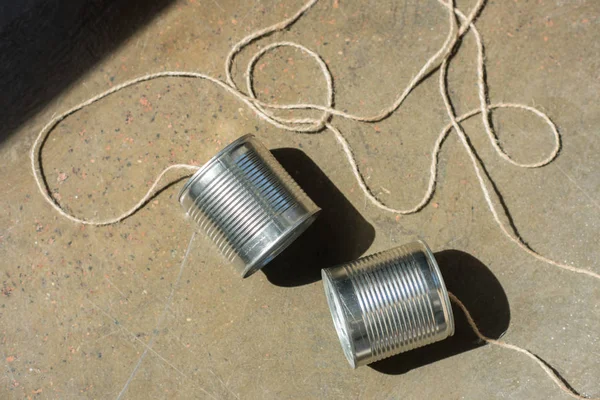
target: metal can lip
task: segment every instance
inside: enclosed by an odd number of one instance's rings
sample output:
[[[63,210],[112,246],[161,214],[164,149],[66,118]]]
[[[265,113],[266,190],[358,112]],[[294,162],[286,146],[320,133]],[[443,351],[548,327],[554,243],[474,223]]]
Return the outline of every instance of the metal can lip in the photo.
[[[427,256],[431,267],[434,273],[436,288],[440,296],[440,297],[444,299],[443,304],[443,310],[447,321],[449,322],[448,331],[449,336],[454,335],[455,331],[454,319],[453,314],[451,303],[448,293],[445,287],[444,281],[440,270],[434,255],[428,245],[421,239],[417,239],[416,242],[422,245]]]
[[[247,265],[242,274],[242,278],[246,278],[262,268],[282,252],[294,241],[311,226],[317,216],[322,210],[319,208],[299,221],[286,232],[275,242],[265,249],[265,250],[254,263]]]
[[[347,360],[353,369],[357,368],[356,350],[353,341],[350,337],[350,327],[348,323],[349,314],[347,315],[346,309],[343,305],[338,291],[334,287],[333,278],[329,269],[322,269],[321,274],[326,297],[331,314],[333,318],[334,326],[342,347],[343,352]]]
[[[222,149],[214,156],[210,159],[196,172],[191,176],[185,184],[180,191],[178,195],[178,201],[181,201],[181,198],[192,184],[203,176],[212,166],[216,162],[222,157],[236,147],[252,139],[255,135],[251,134],[247,134],[240,137],[229,144]]]

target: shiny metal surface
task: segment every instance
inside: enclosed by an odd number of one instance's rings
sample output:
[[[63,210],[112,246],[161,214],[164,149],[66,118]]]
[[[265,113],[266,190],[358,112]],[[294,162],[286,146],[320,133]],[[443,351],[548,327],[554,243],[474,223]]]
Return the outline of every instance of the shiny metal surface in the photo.
[[[302,190],[267,149],[252,135],[246,135],[231,143],[208,162],[186,183],[179,195],[179,200],[188,217],[192,218],[215,244],[227,260],[233,264],[243,277],[247,277],[265,265],[299,236],[314,220],[320,209],[314,203]]]
[[[445,286],[434,256],[424,242],[418,241],[322,271],[325,291],[336,330],[346,357],[353,368],[444,339],[454,334],[454,324],[452,310]]]

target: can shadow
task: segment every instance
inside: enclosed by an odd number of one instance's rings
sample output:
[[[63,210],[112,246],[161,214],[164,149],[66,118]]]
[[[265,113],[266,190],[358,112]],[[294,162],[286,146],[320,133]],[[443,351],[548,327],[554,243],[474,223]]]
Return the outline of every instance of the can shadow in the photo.
[[[483,334],[494,339],[501,337],[508,328],[510,321],[510,311],[508,299],[498,280],[487,267],[476,258],[464,252],[456,250],[445,250],[435,254],[448,290],[461,300],[467,308]],[[439,342],[410,351],[370,364],[371,368],[382,373],[390,375],[398,375],[453,356],[481,347],[486,344],[479,340],[470,327],[462,311],[457,307],[453,305],[453,310],[455,322],[455,335]]]
[[[293,287],[309,284],[321,279],[321,269],[358,258],[369,248],[375,237],[375,231],[372,225],[368,223],[314,162],[301,150],[290,148],[282,148],[271,151],[274,156],[307,194],[322,210],[314,223],[296,240],[276,258],[262,269],[268,280],[275,285],[285,287]]]

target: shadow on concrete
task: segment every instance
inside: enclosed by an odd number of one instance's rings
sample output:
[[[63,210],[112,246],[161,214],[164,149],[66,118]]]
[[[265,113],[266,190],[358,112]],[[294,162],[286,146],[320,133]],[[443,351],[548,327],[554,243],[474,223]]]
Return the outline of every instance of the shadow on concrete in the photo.
[[[169,5],[174,0],[26,0],[21,3],[17,1],[3,5],[0,29],[0,143],[88,70],[104,58],[137,30],[150,22],[152,18]],[[109,81],[116,78],[108,76]]]
[[[322,210],[315,222],[283,252],[266,266],[262,270],[270,282],[278,286],[289,287],[305,285],[321,279],[321,269],[358,258],[369,248],[375,237],[375,229],[360,214],[311,159],[301,150],[290,148],[282,148],[271,151],[275,157],[308,195]]]
[[[492,338],[499,338],[508,328],[510,321],[510,310],[507,297],[499,282],[489,269],[476,258],[466,253],[456,250],[445,250],[435,254],[448,290],[454,294],[462,301],[469,311],[483,334]],[[468,324],[464,315],[458,307],[452,306],[455,320],[455,334],[448,339],[404,353],[370,364],[371,368],[384,374],[395,375],[403,374],[409,371],[474,349],[486,344],[480,342]]]

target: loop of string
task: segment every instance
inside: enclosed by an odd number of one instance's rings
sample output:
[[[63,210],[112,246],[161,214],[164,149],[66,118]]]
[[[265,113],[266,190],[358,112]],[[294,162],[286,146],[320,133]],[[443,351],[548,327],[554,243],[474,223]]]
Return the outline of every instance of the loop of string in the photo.
[[[555,125],[545,113],[531,106],[512,103],[489,104],[487,84],[485,78],[485,56],[482,38],[474,23],[486,0],[478,0],[468,16],[456,8],[453,0],[437,0],[448,13],[449,31],[444,43],[425,63],[392,104],[372,116],[360,116],[334,109],[333,77],[325,61],[315,52],[297,43],[284,41],[270,44],[257,51],[250,60],[245,71],[246,92],[242,91],[233,80],[232,70],[236,56],[248,45],[272,33],[286,29],[316,4],[317,0],[310,0],[292,16],[271,26],[259,30],[247,36],[232,47],[225,61],[226,82],[202,73],[186,71],[166,71],[144,75],[122,83],[81,103],[62,113],[53,117],[40,131],[32,146],[31,153],[31,166],[36,184],[43,197],[59,214],[75,223],[99,226],[114,224],[122,221],[138,211],[158,192],[173,180],[164,182],[166,175],[175,170],[184,171],[190,174],[198,170],[198,166],[183,164],[170,165],[159,174],[147,191],[135,205],[118,216],[100,220],[80,218],[65,210],[52,194],[41,164],[41,155],[44,143],[54,128],[67,117],[96,102],[116,92],[142,82],[165,77],[202,79],[211,82],[232,95],[254,111],[257,116],[276,127],[291,132],[317,133],[325,129],[332,133],[343,151],[359,186],[366,197],[374,206],[384,211],[399,214],[415,214],[428,204],[434,194],[437,178],[438,158],[443,142],[450,132],[455,131],[470,159],[485,200],[495,222],[507,238],[525,252],[538,260],[562,269],[600,279],[600,274],[549,259],[529,247],[515,230],[508,227],[498,213],[482,171],[482,165],[460,123],[477,115],[481,116],[484,130],[495,152],[504,160],[515,166],[525,168],[537,168],[552,162],[558,154],[561,146],[560,135]],[[439,68],[439,88],[450,123],[444,127],[435,142],[431,156],[428,185],[422,198],[415,206],[404,209],[388,207],[374,195],[361,174],[350,145],[339,129],[330,123],[333,116],[365,123],[381,121],[395,112],[413,90],[428,75]],[[316,62],[325,80],[327,93],[325,105],[307,104],[277,104],[265,102],[257,98],[253,86],[254,67],[259,59],[266,54],[281,47],[292,47],[308,55]],[[491,124],[491,110],[503,108],[527,111],[541,118],[548,125],[554,141],[553,150],[542,160],[526,163],[516,161],[503,149]],[[479,107],[459,116],[455,115],[448,92],[447,79],[448,66],[463,36],[469,32],[473,35],[477,48],[477,79]],[[452,301],[464,312],[471,327],[480,340],[524,354],[533,359],[562,391],[577,399],[586,399],[563,383],[558,375],[531,352],[514,345],[486,337],[478,328],[464,304],[451,293]],[[313,110],[322,112],[320,118],[286,118],[275,115],[276,110]]]

